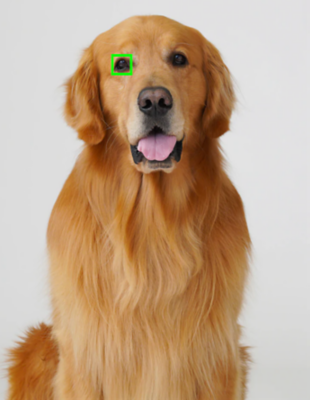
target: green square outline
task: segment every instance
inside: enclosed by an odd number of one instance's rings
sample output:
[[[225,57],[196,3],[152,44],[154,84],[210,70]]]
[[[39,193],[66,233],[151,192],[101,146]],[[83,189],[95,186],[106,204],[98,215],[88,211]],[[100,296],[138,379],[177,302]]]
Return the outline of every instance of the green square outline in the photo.
[[[131,54],[111,54],[111,75],[132,75],[133,73],[133,55]],[[130,63],[130,65],[129,72],[114,72],[114,58],[117,57],[129,57]]]

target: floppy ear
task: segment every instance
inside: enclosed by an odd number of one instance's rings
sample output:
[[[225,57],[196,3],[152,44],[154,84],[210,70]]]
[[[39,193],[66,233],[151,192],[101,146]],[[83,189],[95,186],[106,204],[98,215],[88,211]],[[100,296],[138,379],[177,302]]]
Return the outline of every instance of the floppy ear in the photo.
[[[207,83],[207,91],[206,104],[203,115],[203,129],[210,138],[217,138],[229,130],[229,125],[231,114],[233,110],[235,102],[235,96],[232,82],[229,70],[224,63],[219,52],[211,43],[204,39],[204,71]]]
[[[70,126],[77,130],[79,138],[90,144],[98,144],[104,138],[104,123],[100,99],[99,84],[99,77],[94,63],[92,45],[85,50],[75,73],[65,84],[67,94],[64,111],[65,119]]]

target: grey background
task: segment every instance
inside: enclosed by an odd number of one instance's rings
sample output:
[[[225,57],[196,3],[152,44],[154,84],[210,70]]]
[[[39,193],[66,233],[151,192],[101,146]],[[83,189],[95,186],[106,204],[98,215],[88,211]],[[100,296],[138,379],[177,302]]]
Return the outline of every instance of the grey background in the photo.
[[[217,46],[235,79],[239,105],[232,119],[231,131],[221,139],[228,163],[228,171],[243,199],[254,248],[252,272],[241,321],[244,326],[244,343],[252,346],[253,363],[249,385],[248,400],[302,400],[310,397],[307,381],[309,377],[309,236],[308,232],[310,215],[306,197],[309,186],[309,127],[306,123],[309,108],[308,73],[306,56],[309,50],[306,1],[262,0],[256,2],[247,0],[191,1],[187,3],[163,0],[152,2],[137,0],[102,1],[56,0],[50,2],[35,0],[22,1],[11,0],[0,4],[0,47],[1,51],[0,96],[0,219],[0,363],[4,366],[4,349],[10,346],[27,327],[50,319],[45,233],[50,212],[82,146],[74,131],[66,126],[62,118],[63,91],[61,85],[75,69],[83,48],[87,47],[98,34],[131,15],[144,14],[162,14],[198,29]],[[0,399],[4,399],[7,383],[3,378],[0,382]]]

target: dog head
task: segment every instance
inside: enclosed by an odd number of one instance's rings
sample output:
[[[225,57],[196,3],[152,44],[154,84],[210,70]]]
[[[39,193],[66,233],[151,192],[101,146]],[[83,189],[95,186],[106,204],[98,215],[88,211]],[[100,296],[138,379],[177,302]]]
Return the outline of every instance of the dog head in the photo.
[[[230,74],[217,49],[196,30],[161,16],[140,16],[127,19],[96,38],[90,47],[85,50],[75,73],[66,83],[67,93],[65,108],[65,116],[68,124],[77,130],[80,138],[90,145],[96,145],[103,141],[105,135],[115,135],[126,147],[132,163],[139,171],[146,173],[158,170],[162,170],[169,173],[176,167],[181,158],[182,151],[189,151],[193,157],[203,135],[214,139],[229,130],[229,122],[235,99]],[[125,56],[114,57],[111,67],[111,54],[132,54],[132,75],[111,75],[111,68],[116,73],[128,72],[130,68],[129,58]]]

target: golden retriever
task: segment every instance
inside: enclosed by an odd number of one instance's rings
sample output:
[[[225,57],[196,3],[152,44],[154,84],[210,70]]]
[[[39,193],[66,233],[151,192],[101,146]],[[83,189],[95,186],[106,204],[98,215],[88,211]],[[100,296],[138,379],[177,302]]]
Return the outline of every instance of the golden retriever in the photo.
[[[85,145],[53,208],[47,232],[53,317],[53,326],[41,325],[29,330],[17,348],[10,351],[9,383],[9,400],[240,400],[245,398],[248,351],[239,344],[241,331],[238,322],[247,276],[251,243],[245,218],[242,200],[225,172],[218,137],[228,130],[235,99],[230,73],[216,48],[196,30],[161,16],[140,16],[127,19],[96,38],[84,52],[76,72],[66,83],[65,119],[75,129]],[[111,54],[120,54],[114,57],[111,71]],[[130,53],[133,63],[131,70]]]

